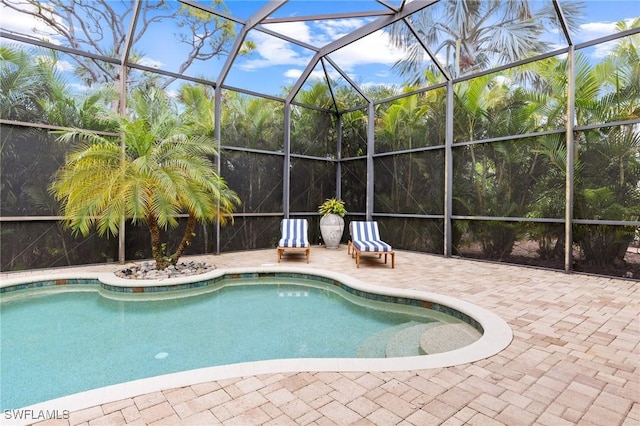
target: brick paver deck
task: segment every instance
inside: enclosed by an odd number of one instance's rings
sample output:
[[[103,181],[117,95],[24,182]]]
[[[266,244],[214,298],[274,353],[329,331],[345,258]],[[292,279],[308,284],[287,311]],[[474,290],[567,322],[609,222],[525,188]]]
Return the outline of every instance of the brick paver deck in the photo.
[[[434,425],[438,424],[455,425],[640,425],[640,283],[632,280],[613,279],[454,259],[400,251],[396,257],[396,268],[365,260],[359,269],[346,253],[346,245],[336,250],[312,248],[310,265],[305,264],[304,256],[285,256],[282,264],[338,271],[375,285],[424,290],[464,299],[496,313],[509,323],[515,335],[511,345],[495,356],[470,364],[421,371],[343,373],[303,371],[296,373],[272,374],[201,383],[121,400],[71,413],[68,420],[44,422],[40,425],[183,425]],[[203,257],[220,268],[277,263],[274,249]],[[111,264],[100,268],[118,268]]]

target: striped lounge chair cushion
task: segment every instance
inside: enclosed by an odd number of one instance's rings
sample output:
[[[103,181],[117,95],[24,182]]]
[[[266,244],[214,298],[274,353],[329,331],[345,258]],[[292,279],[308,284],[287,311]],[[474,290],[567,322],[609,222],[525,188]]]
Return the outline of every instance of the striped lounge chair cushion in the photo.
[[[278,244],[279,247],[300,248],[305,247],[309,247],[308,236],[307,238],[308,224],[307,219],[283,219],[281,225],[282,236]]]
[[[377,222],[373,221],[353,221],[350,226],[351,230],[352,243],[358,250],[366,252],[366,251],[375,252],[388,252],[392,251],[392,247],[387,243],[381,240],[379,236],[379,232]]]

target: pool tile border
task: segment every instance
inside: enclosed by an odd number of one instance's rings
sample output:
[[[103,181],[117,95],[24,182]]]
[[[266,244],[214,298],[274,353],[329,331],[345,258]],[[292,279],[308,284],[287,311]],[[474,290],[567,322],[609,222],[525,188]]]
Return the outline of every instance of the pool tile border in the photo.
[[[17,291],[51,287],[86,285],[99,285],[101,289],[116,293],[141,294],[173,292],[210,287],[238,279],[284,278],[310,280],[335,286],[352,295],[366,299],[381,302],[418,307],[433,310],[456,318],[470,325],[481,333],[485,332],[482,325],[472,317],[458,310],[442,304],[420,299],[372,292],[353,288],[340,280],[306,272],[287,272],[276,271],[272,272],[245,272],[239,273],[235,272],[225,273],[212,278],[204,279],[198,276],[191,276],[198,281],[158,285],[159,280],[151,280],[149,285],[133,285],[110,284],[98,278],[58,278],[40,281],[35,281],[19,284],[4,286],[0,288],[0,295],[5,295]],[[128,283],[134,282],[140,284],[139,281],[127,279]]]

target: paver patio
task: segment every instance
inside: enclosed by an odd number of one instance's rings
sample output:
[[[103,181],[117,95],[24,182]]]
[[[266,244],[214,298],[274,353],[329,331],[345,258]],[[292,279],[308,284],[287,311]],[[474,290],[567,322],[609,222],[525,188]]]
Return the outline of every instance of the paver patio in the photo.
[[[338,271],[375,285],[422,290],[460,298],[492,311],[503,318],[513,328],[514,340],[504,351],[487,359],[459,366],[418,371],[341,373],[304,371],[296,373],[278,373],[201,383],[111,402],[71,413],[68,420],[45,421],[39,425],[183,425],[430,425],[435,424],[458,425],[640,425],[640,282],[632,280],[613,279],[456,259],[399,251],[396,257],[396,269],[365,257],[359,269],[346,253],[346,245],[336,250],[313,247],[309,265],[303,256],[286,256],[280,265]],[[193,257],[204,259],[220,268],[269,264],[276,264],[276,249]],[[117,264],[86,267],[96,270],[116,270]]]

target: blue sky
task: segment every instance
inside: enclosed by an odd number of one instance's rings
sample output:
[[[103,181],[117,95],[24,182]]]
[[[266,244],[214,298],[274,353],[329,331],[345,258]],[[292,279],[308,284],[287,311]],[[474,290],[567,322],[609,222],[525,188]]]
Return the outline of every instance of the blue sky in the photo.
[[[225,83],[231,85],[269,94],[279,93],[282,86],[289,86],[296,82],[315,52],[260,32],[254,31],[248,35],[259,48],[249,56],[237,58]],[[394,63],[403,57],[403,53],[391,47],[387,31],[381,30],[330,55],[331,59],[351,78],[361,85],[400,84],[400,79],[391,69]],[[604,0],[594,1],[585,1],[585,18],[578,31],[574,35],[576,43],[597,38],[613,33],[616,21],[640,16],[640,2],[633,0]],[[319,21],[302,21],[267,25],[269,29],[315,46],[320,47],[365,24],[374,18],[353,18]],[[276,17],[295,17],[367,10],[384,10],[383,6],[374,1],[293,0],[280,8],[271,16]],[[227,3],[233,15],[245,19],[261,8],[265,1],[233,0]],[[223,61],[214,62],[192,70],[196,76],[198,71],[210,77],[217,77]],[[596,60],[603,57],[613,47],[612,43],[592,49],[588,52]],[[550,40],[563,40],[559,31],[555,34],[549,34]],[[534,9],[541,6],[542,0],[534,0],[531,5]],[[312,77],[321,74],[317,68]],[[149,51],[149,58],[155,56]]]
[[[253,31],[248,36],[259,47],[251,55],[238,58],[233,64],[225,84],[268,94],[278,94],[282,86],[292,85],[298,78],[315,52],[261,32]],[[351,78],[361,85],[397,84],[401,81],[390,68],[403,54],[390,46],[388,34],[384,29],[329,55],[331,59]],[[636,0],[588,0],[584,2],[586,15],[573,42],[578,43],[611,34],[614,30],[615,22],[640,16],[640,2]],[[300,21],[267,25],[269,29],[315,46],[320,47],[365,24],[374,18],[335,19],[320,21]],[[141,63],[174,72],[178,71],[179,58],[187,54],[184,46],[176,41],[174,33],[181,30],[164,24],[149,28],[148,34],[133,48],[144,55]],[[383,6],[372,0],[292,0],[277,10],[271,17],[294,17],[345,12],[385,10]],[[0,9],[2,29],[10,29],[23,34],[33,33],[33,28],[42,25],[25,18],[13,16],[13,12]],[[244,20],[262,7],[267,1],[251,0],[227,0],[228,7],[232,15]],[[216,80],[224,63],[224,58],[197,64],[187,71],[188,75]],[[604,56],[613,47],[611,43],[586,51],[595,60]],[[549,40],[563,42],[560,33],[549,33]],[[532,8],[536,8],[549,0],[532,0]],[[71,65],[62,63],[61,68],[72,69]],[[319,74],[319,68],[311,76]],[[569,0],[560,0],[561,5]],[[400,1],[390,1],[396,5]]]

